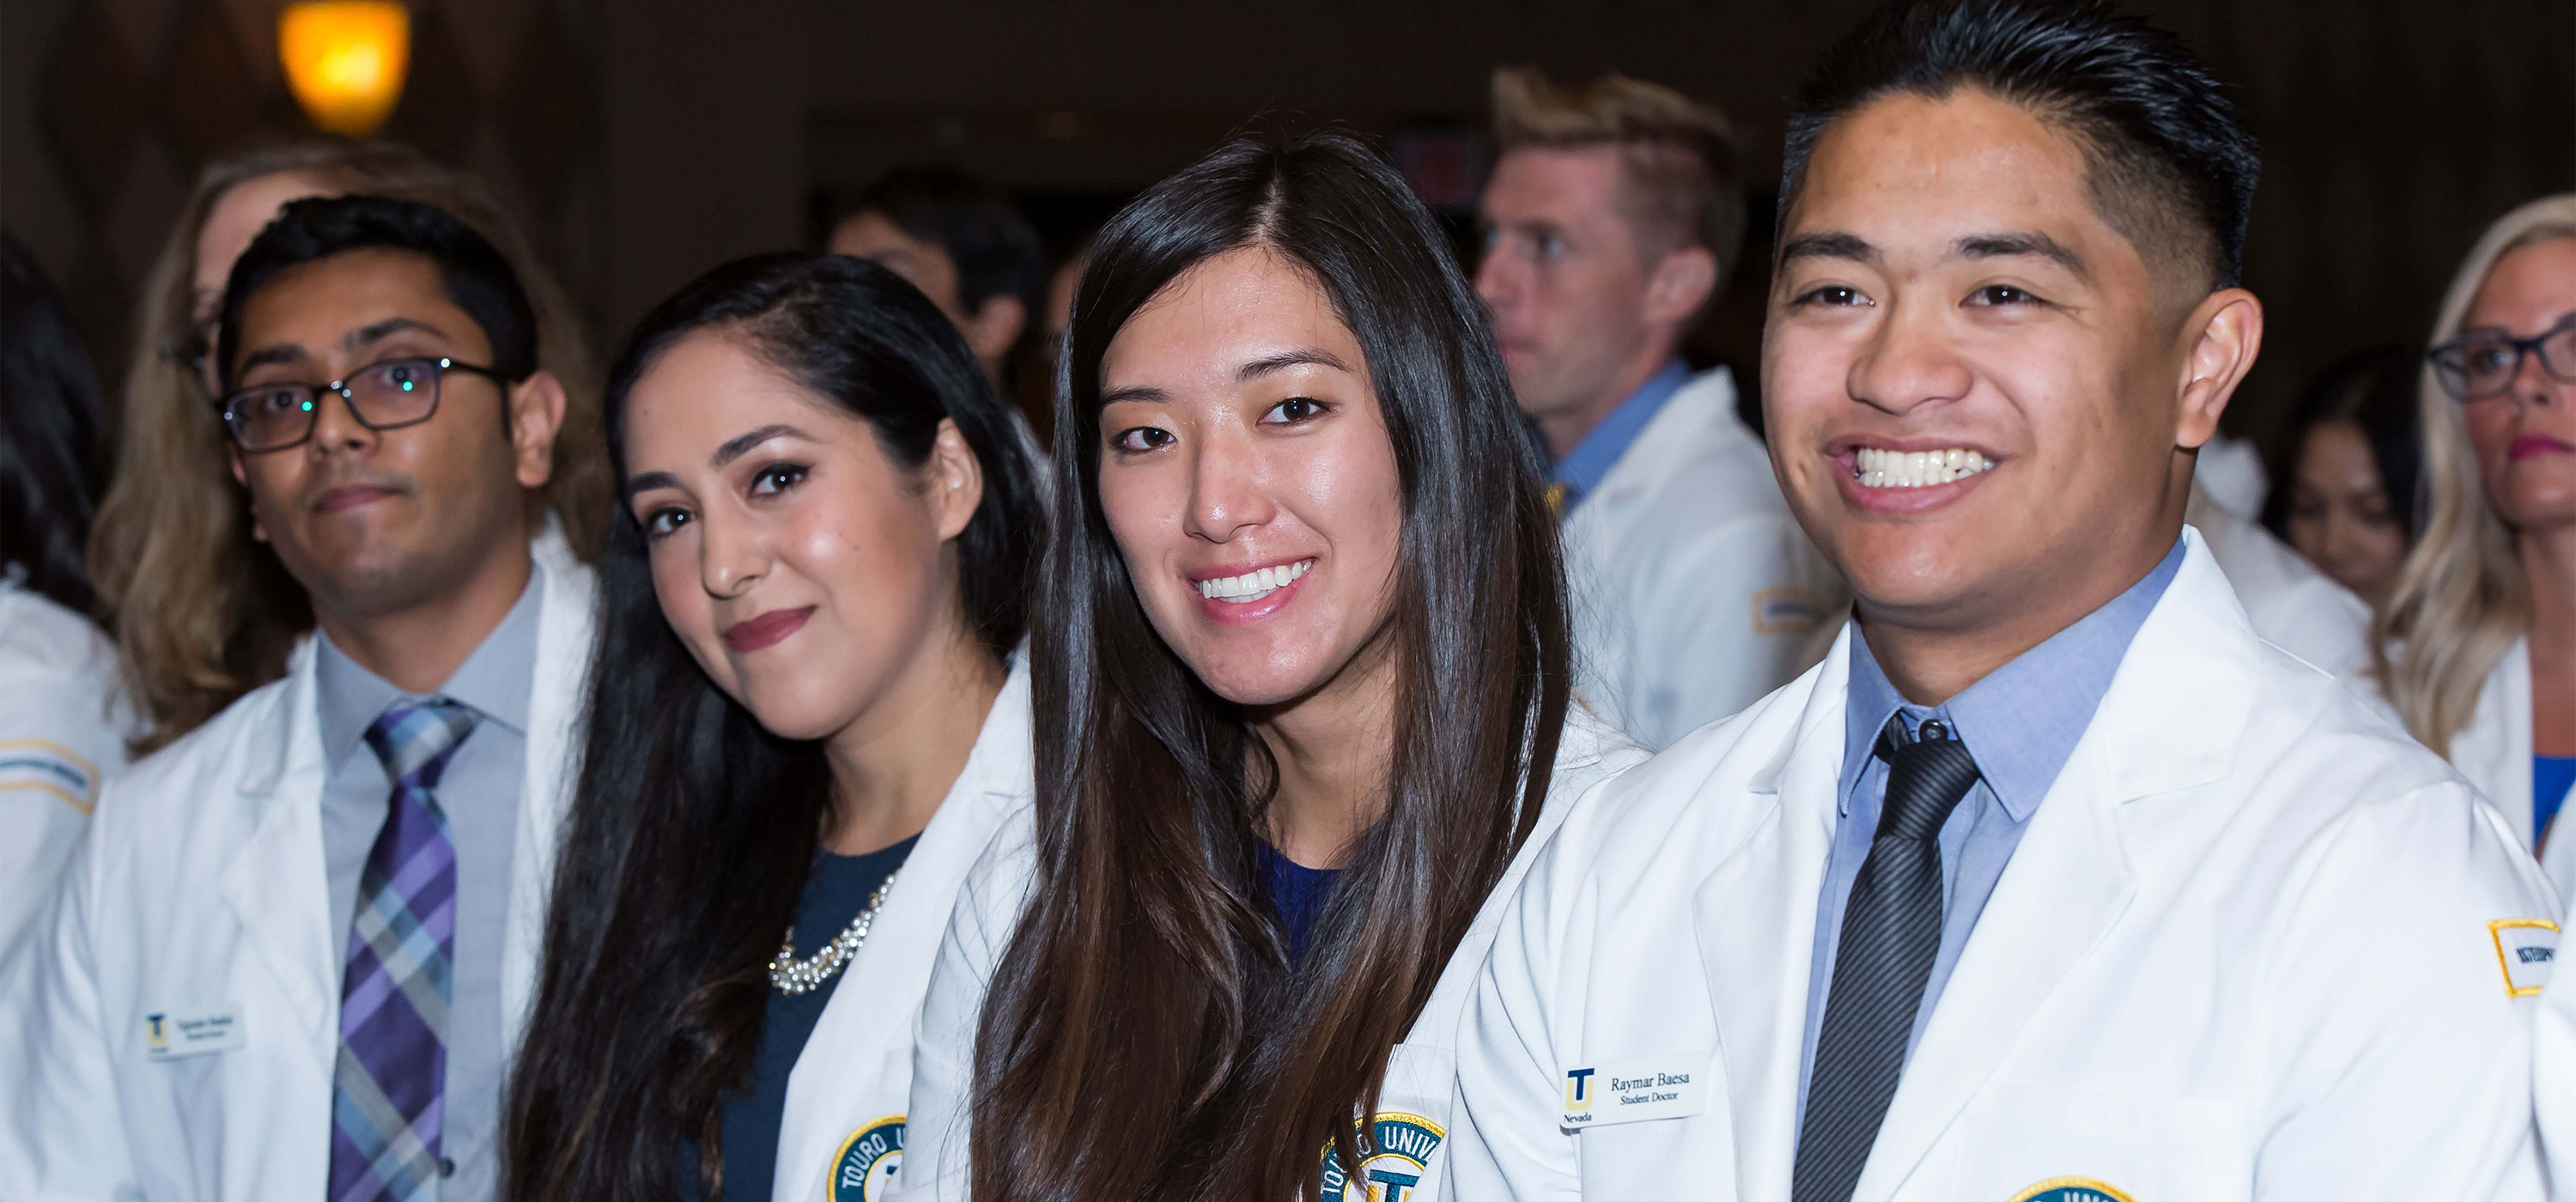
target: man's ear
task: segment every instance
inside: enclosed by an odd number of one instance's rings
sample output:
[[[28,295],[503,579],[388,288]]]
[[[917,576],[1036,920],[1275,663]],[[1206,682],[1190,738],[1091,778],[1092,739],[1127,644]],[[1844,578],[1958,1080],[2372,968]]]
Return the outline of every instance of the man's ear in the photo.
[[[227,455],[230,473],[236,484],[242,487],[246,495],[247,507],[252,526],[251,533],[255,541],[264,542],[269,541],[264,525],[259,517],[255,500],[248,497],[249,487],[247,483],[246,465],[239,447],[227,444]]]
[[[1710,298],[1717,280],[1716,257],[1704,247],[1690,246],[1665,254],[1655,265],[1648,278],[1646,314],[1650,322],[1686,324]]]
[[[554,443],[561,428],[568,399],[560,380],[542,369],[508,389],[506,396],[509,407],[507,431],[515,451],[517,481],[523,489],[538,489],[551,480]]]
[[[984,485],[980,461],[952,419],[943,418],[936,432],[934,443],[923,470],[940,539],[954,539],[967,527],[979,505]]]
[[[1019,297],[1007,294],[996,294],[985,299],[969,318],[963,330],[972,350],[980,361],[993,362],[1008,353],[1026,327],[1028,316],[1027,306]]]
[[[2263,337],[2264,315],[2259,299],[2242,287],[2217,291],[2201,302],[2183,323],[2181,337],[2187,342],[2180,376],[2174,444],[2185,449],[2198,449],[2217,434],[2221,417],[2239,384],[2256,360]]]

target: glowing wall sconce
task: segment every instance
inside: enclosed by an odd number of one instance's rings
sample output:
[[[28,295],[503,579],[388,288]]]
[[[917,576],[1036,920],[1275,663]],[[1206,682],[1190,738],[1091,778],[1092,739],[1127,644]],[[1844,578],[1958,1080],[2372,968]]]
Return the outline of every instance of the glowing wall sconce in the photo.
[[[400,0],[300,0],[285,7],[279,19],[279,56],[294,95],[316,128],[356,138],[368,137],[383,125],[399,100],[408,67],[409,13]]]

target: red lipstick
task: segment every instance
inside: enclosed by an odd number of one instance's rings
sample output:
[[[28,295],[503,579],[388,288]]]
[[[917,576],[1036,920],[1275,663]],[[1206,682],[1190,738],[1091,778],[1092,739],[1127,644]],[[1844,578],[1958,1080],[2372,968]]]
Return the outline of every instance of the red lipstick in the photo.
[[[725,628],[721,636],[728,649],[737,654],[745,654],[772,646],[783,641],[803,626],[815,611],[816,606],[808,605],[801,608],[774,610]]]
[[[2545,434],[2527,433],[2514,438],[2508,446],[2508,461],[2516,461],[2548,455],[2576,453],[2576,447],[2560,439]]]

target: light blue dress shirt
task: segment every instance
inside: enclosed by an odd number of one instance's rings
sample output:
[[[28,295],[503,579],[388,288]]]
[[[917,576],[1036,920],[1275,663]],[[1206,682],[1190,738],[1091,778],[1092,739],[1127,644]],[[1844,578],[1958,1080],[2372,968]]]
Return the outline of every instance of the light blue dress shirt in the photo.
[[[442,1202],[483,1202],[496,1196],[501,1087],[508,1054],[500,990],[516,831],[524,787],[527,730],[544,582],[533,570],[529,584],[507,615],[436,692],[477,710],[480,721],[447,765],[436,793],[448,821],[457,861],[457,906],[445,1083],[442,1156],[455,1170],[437,1188]],[[345,956],[359,882],[370,851],[390,808],[391,781],[363,735],[385,707],[410,695],[374,674],[317,633],[317,689],[326,773],[321,806],[326,879],[334,919],[334,954]]]
[[[1678,358],[1671,360],[1601,420],[1551,469],[1550,480],[1566,486],[1565,511],[1570,511],[1586,495],[1596,489],[1641,432],[1691,377],[1686,365]]]
[[[1819,900],[1803,1041],[1798,1111],[1802,1123],[1847,900],[1875,837],[1887,785],[1887,765],[1872,753],[1879,735],[1893,714],[1910,731],[1935,718],[1966,745],[1981,775],[1938,833],[1944,910],[1939,947],[1907,1041],[1908,1059],[2020,837],[2090,723],[2134,637],[2182,565],[2185,548],[2181,540],[2143,579],[2100,608],[1989,674],[1939,707],[1907,703],[1885,676],[1857,629],[1850,639],[1845,746],[1836,834]]]

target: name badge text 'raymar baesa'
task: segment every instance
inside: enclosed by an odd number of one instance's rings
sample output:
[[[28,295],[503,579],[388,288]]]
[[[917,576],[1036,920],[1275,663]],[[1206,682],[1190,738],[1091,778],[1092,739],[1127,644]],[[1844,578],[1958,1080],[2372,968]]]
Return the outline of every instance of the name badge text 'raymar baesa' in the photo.
[[[1706,1053],[1640,1056],[1569,1067],[1563,1071],[1563,1126],[1570,1129],[1698,1115],[1705,1110],[1710,1093],[1717,1087],[1713,1056]]]
[[[149,1060],[160,1061],[235,1050],[246,1045],[246,1032],[236,1007],[224,1006],[183,1010],[175,1008],[152,1010],[141,1017],[144,1047]]]

